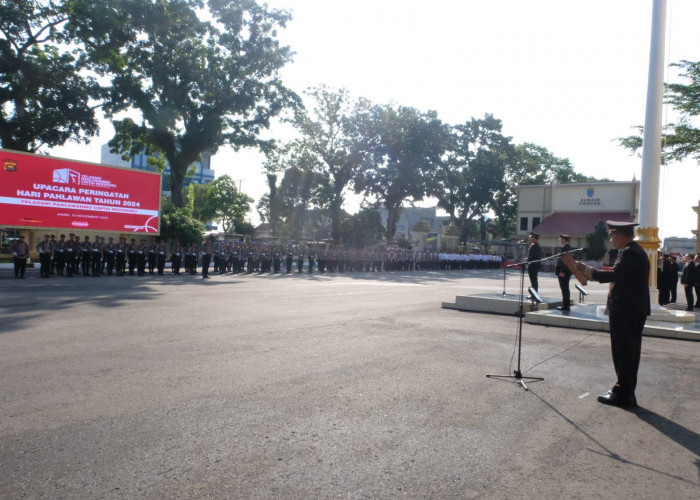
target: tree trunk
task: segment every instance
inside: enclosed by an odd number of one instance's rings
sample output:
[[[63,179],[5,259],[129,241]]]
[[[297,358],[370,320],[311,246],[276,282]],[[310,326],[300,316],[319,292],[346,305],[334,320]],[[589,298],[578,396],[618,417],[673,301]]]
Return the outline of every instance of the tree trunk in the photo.
[[[187,166],[183,168],[177,168],[179,167],[171,163],[171,179],[172,183],[171,190],[171,198],[174,205],[179,208],[184,207],[184,200],[182,194],[184,183],[184,179]]]
[[[385,201],[385,206],[388,212],[386,234],[387,240],[393,240],[395,234],[396,228],[397,223],[400,216],[401,208],[399,204],[391,204]]]
[[[342,199],[341,197],[336,195],[333,201],[332,200],[330,205],[331,225],[331,238],[334,243],[339,243],[340,239],[340,223]]]

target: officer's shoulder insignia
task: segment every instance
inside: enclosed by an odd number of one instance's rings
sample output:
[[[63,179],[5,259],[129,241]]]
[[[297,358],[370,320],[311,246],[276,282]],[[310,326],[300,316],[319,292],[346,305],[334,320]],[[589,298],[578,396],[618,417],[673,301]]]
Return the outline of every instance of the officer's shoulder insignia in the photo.
[[[629,250],[630,248],[629,244],[628,246],[626,246],[621,250]]]

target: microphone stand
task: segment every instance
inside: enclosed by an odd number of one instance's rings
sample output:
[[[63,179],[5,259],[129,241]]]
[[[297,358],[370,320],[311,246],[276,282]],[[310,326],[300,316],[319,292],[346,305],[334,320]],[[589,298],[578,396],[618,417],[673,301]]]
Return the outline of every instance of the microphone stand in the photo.
[[[517,381],[525,390],[529,390],[524,381],[544,381],[542,377],[524,377],[521,370],[522,334],[524,315],[524,295],[525,271],[528,264],[546,261],[558,258],[564,254],[576,252],[582,249],[574,249],[534,261],[529,262],[525,261],[505,267],[514,267],[520,265],[521,272],[520,281],[520,292],[518,318],[518,324],[517,343],[518,347],[517,364],[517,368],[512,375],[508,374],[487,374],[486,378],[504,379]],[[504,281],[505,279],[505,268],[504,269]],[[505,294],[505,283],[504,285],[504,296]]]
[[[522,262],[518,264],[514,264],[507,267],[513,267],[519,264],[521,268],[520,285],[520,292],[518,316],[518,326],[517,341],[518,347],[517,364],[517,368],[512,375],[508,374],[487,374],[486,377],[491,378],[513,380],[519,382],[525,390],[530,390],[525,383],[525,381],[541,381],[545,378],[537,377],[523,377],[521,370],[522,334],[523,321],[524,317],[524,284],[525,270],[527,266],[527,262]]]
[[[522,263],[516,263],[512,264],[504,265],[503,272],[503,285],[502,296],[504,297],[507,295],[506,290],[506,271],[507,269],[516,267]],[[526,243],[522,241],[521,241],[517,243],[518,253],[520,253],[520,248],[524,246]]]

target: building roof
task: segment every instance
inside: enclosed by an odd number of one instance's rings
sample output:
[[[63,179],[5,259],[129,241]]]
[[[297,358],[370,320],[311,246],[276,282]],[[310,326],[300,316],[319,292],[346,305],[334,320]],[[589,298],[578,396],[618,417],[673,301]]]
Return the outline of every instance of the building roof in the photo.
[[[579,237],[592,233],[599,221],[613,220],[618,221],[633,222],[636,217],[628,212],[560,212],[547,217],[532,230],[542,235],[550,236],[564,233]]]

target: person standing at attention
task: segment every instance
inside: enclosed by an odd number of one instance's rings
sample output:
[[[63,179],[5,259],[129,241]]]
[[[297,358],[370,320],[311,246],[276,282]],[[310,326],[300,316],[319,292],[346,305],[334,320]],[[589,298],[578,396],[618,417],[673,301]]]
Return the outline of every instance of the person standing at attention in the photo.
[[[687,303],[686,311],[693,311],[694,301],[693,290],[696,279],[696,270],[694,262],[694,254],[686,254],[685,259],[685,264],[681,276],[681,284],[683,285]]]
[[[649,277],[650,265],[646,252],[634,239],[634,228],[638,223],[607,221],[610,240],[614,248],[619,250],[611,271],[597,270],[580,262],[576,262],[577,271],[584,273],[589,280],[613,284],[608,295],[609,323],[612,355],[617,381],[608,393],[597,398],[600,403],[626,408],[633,408],[638,406],[635,393],[641,354],[642,333],[647,317],[650,313]]]
[[[555,273],[557,276],[562,295],[562,306],[557,309],[564,311],[570,311],[570,280],[572,273],[562,262],[561,258],[559,258],[556,263],[555,268]],[[570,241],[570,235],[566,234],[560,234],[560,243],[562,246],[560,252],[561,253],[569,252],[571,250]]]
[[[538,241],[540,235],[534,231],[529,233],[530,244],[528,250],[527,262],[528,262],[527,268],[531,286],[536,291],[538,291],[538,273],[541,267],[542,251],[541,247]]]

